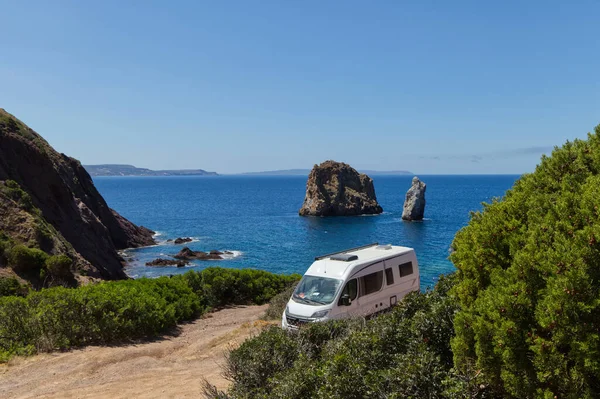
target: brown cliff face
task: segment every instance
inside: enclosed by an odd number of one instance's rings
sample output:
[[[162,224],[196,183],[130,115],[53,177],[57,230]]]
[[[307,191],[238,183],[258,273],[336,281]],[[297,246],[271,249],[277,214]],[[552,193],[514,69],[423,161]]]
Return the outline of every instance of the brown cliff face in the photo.
[[[126,278],[117,250],[154,244],[153,232],[145,228],[136,226],[110,209],[95,187],[91,178],[79,161],[57,152],[38,134],[4,110],[0,108],[0,182],[14,181],[30,196],[33,206],[40,211],[39,219],[54,229],[59,241],[63,241],[67,247],[72,247],[72,252],[66,251],[49,244],[45,251],[51,253],[66,253],[73,257],[74,251],[83,264],[88,264],[89,272],[92,276],[108,279]],[[0,222],[0,229],[10,232],[11,226],[5,220],[4,227]],[[5,210],[12,215],[16,212],[8,212],[7,198],[0,196],[0,202],[5,201]],[[15,241],[26,243],[21,237],[15,236]]]
[[[366,214],[380,214],[383,210],[377,201],[372,179],[364,174],[360,174],[353,168],[347,164],[329,160],[314,166],[308,177],[306,195],[303,205],[299,212],[300,216],[346,216]]]

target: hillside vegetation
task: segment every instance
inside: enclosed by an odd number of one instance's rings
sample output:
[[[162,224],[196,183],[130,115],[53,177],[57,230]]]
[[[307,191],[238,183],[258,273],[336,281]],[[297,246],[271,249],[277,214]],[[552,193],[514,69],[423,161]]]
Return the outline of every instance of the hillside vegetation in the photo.
[[[225,371],[234,383],[228,392],[220,392],[207,384],[206,395],[211,398],[545,398],[600,398],[600,129],[599,125],[586,140],[576,140],[554,150],[551,156],[543,157],[535,172],[521,177],[503,198],[484,205],[483,211],[473,213],[469,224],[455,236],[451,258],[458,272],[441,280],[432,291],[411,294],[389,313],[370,320],[345,320],[309,325],[293,335],[276,328],[265,331],[230,353]]]

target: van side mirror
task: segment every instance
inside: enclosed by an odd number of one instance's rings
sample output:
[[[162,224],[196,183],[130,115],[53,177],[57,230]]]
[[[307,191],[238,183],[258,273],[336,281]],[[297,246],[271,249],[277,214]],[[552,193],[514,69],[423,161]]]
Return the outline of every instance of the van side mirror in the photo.
[[[341,297],[341,304],[344,306],[349,306],[351,303],[350,298],[348,294],[343,294]]]

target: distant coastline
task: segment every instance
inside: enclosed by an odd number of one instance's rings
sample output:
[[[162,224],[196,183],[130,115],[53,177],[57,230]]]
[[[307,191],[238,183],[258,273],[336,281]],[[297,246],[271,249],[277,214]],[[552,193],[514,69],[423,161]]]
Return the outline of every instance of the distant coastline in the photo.
[[[145,168],[139,168],[132,165],[116,164],[103,164],[101,165],[83,165],[86,170],[92,177],[107,176],[218,176],[217,172],[211,172],[200,169],[165,170],[153,170]]]
[[[275,170],[271,171],[251,172],[241,173],[237,175],[267,176],[306,176],[310,173],[311,169],[288,169],[286,170]],[[370,176],[393,175],[412,175],[413,173],[409,171],[405,171],[401,170],[397,171],[385,171],[363,170],[359,170],[360,173],[366,174]]]
[[[133,165],[121,164],[102,164],[98,165],[82,165],[92,177],[115,176],[221,176],[222,174],[201,169],[162,170],[155,170],[144,168],[139,168]],[[283,170],[276,170],[253,172],[244,172],[240,173],[224,174],[230,176],[306,176],[310,173],[311,169],[287,169]],[[413,172],[402,170],[383,171],[369,170],[359,170],[359,172],[372,176],[386,176],[413,175]]]

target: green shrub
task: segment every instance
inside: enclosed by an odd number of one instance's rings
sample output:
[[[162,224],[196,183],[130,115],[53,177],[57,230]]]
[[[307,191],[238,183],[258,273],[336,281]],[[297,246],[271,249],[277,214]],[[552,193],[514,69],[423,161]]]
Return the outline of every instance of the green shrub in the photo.
[[[281,319],[284,311],[296,287],[296,284],[292,284],[292,285],[283,291],[273,297],[269,302],[269,306],[265,313],[264,318],[266,320],[274,320]]]
[[[2,264],[5,257],[5,255],[8,251],[10,247],[10,243],[8,241],[4,241],[0,239],[0,264]]]
[[[236,382],[232,391],[246,397],[264,391],[268,391],[271,386],[269,382],[277,372],[291,368],[298,356],[299,346],[297,341],[285,331],[278,327],[271,327],[255,338],[245,341],[240,347],[229,354],[225,375]]]
[[[457,370],[478,369],[499,395],[521,397],[600,398],[600,126],[585,140],[577,140],[555,149],[550,157],[544,157],[534,173],[523,176],[503,198],[485,206],[483,211],[474,213],[469,224],[455,236],[451,258],[458,270],[459,281],[453,292],[462,307],[455,320],[456,337],[451,341]]]
[[[279,275],[260,270],[250,269],[228,269],[216,267],[211,267],[200,271],[201,281],[196,280],[191,282],[197,291],[206,299],[208,306],[213,307],[221,307],[230,304],[262,304],[267,302],[277,294],[286,289],[287,287],[300,279],[300,275]],[[191,281],[192,277],[188,275],[187,280]]]
[[[7,234],[0,230],[0,264],[2,264],[4,260],[7,255],[8,251],[12,246],[12,241],[10,237]]]
[[[33,202],[29,194],[23,190],[17,182],[13,180],[8,180],[4,181],[5,187],[4,191],[7,196],[19,204],[20,207],[27,211],[31,211],[34,209]]]
[[[14,277],[0,277],[0,297],[7,296],[23,296],[27,294],[27,287],[21,285],[19,281]]]
[[[9,264],[16,272],[26,272],[39,270],[45,266],[45,263],[48,256],[45,252],[35,248],[29,248],[26,246],[20,244],[11,248],[9,252],[8,259]]]
[[[69,278],[73,276],[71,271],[71,267],[73,263],[72,259],[66,255],[63,254],[59,255],[55,255],[51,256],[46,259],[45,264],[46,268],[51,275],[56,277],[63,278]]]

